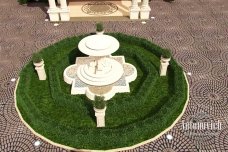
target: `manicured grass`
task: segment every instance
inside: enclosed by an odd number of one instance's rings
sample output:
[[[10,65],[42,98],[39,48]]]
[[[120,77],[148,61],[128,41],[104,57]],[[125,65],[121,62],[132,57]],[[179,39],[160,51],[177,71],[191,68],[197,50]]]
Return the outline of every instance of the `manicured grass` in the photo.
[[[91,102],[83,95],[70,95],[70,90],[71,86],[67,84],[63,81],[63,72],[66,67],[74,63],[77,56],[84,56],[76,47],[79,42],[84,36],[75,37],[66,39],[49,47],[42,50],[41,53],[44,59],[46,71],[48,77],[46,81],[39,81],[35,70],[31,62],[23,69],[20,75],[20,81],[17,90],[17,105],[25,120],[34,130],[55,142],[81,149],[110,149],[124,147],[133,145],[153,137],[171,125],[181,112],[186,101],[187,93],[187,87],[181,67],[172,59],[168,71],[168,77],[159,77],[160,56],[163,49],[147,40],[125,35],[120,34],[111,34],[120,41],[120,49],[113,55],[124,55],[127,62],[133,64],[137,69],[138,76],[136,80],[130,84],[131,93],[117,94],[110,100],[108,101],[106,113],[106,128],[96,128],[95,116]]]

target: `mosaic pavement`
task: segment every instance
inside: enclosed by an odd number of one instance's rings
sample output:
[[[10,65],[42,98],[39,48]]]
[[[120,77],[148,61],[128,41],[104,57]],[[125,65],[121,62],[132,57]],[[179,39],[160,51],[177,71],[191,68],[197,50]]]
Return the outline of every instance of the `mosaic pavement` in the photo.
[[[99,2],[95,1],[95,2],[86,3],[86,4],[82,6],[82,11],[87,14],[92,15],[108,15],[113,13],[117,11],[118,9],[118,8],[114,3],[108,2]]]
[[[155,141],[128,151],[137,151],[180,152],[184,151],[189,152],[223,152],[228,151],[228,0],[177,0],[173,3],[167,3],[160,0],[152,0],[150,4],[152,9],[151,15],[155,17],[142,26],[141,21],[133,22],[106,22],[105,27],[107,32],[121,32],[146,38],[164,47],[171,49],[173,54],[176,59],[183,67],[185,71],[192,73],[188,77],[190,85],[190,101],[185,113],[181,120],[167,133],[173,136],[172,140],[167,139],[165,134]],[[1,0],[0,7],[0,110],[0,152],[16,151],[21,152],[57,152],[55,151],[68,152],[66,150],[53,146],[38,138],[34,135],[22,124],[15,110],[13,98],[13,92],[16,84],[10,80],[18,77],[19,72],[22,68],[30,59],[33,52],[36,52],[45,47],[66,37],[86,33],[94,32],[94,22],[74,22],[62,23],[54,28],[53,23],[43,21],[48,16],[45,12],[47,5],[36,3],[25,6],[21,6],[17,4],[16,0]],[[215,121],[219,120],[222,124],[222,129],[214,134],[207,135],[202,131],[195,135],[188,135],[182,128],[182,120],[187,121],[191,120],[198,121]],[[34,142],[38,140],[42,143],[38,146],[34,146]],[[202,117],[201,113],[206,114]]]

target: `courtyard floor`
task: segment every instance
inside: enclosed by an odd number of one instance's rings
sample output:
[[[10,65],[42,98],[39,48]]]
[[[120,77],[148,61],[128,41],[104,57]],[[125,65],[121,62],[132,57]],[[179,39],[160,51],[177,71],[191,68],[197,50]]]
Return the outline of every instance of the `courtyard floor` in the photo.
[[[173,3],[167,3],[160,0],[151,0],[150,5],[152,10],[151,13],[152,18],[144,24],[139,21],[108,21],[104,23],[106,32],[120,32],[145,38],[154,42],[165,48],[170,48],[174,57],[183,67],[188,76],[190,87],[190,101],[185,113],[181,120],[166,134],[155,141],[128,151],[179,152],[224,152],[228,151],[228,0],[177,0]],[[0,152],[16,151],[21,152],[52,152],[59,151],[68,152],[66,150],[56,147],[40,139],[30,132],[21,122],[15,109],[13,95],[16,83],[12,78],[18,78],[20,71],[23,67],[31,58],[32,53],[39,51],[39,50],[64,38],[71,36],[94,32],[94,28],[95,22],[82,21],[61,23],[57,26],[49,22],[44,22],[47,17],[46,10],[48,6],[40,3],[34,3],[27,6],[21,6],[14,0],[6,0],[0,2]],[[193,121],[194,122],[221,122],[222,129],[218,131],[210,130],[195,130],[190,134],[182,128],[182,121],[187,122]],[[34,146],[34,143],[38,140],[42,143],[38,146]],[[172,140],[167,139],[167,134],[174,136]]]

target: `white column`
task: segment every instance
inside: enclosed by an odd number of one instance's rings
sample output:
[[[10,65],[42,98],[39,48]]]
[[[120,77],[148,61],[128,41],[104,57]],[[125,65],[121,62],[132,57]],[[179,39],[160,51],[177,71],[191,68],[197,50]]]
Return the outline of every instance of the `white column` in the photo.
[[[40,80],[46,80],[46,73],[44,67],[44,62],[43,61],[39,64],[33,64],[35,65],[35,69],[37,72],[39,79]]]
[[[59,0],[60,2],[60,8],[63,9],[68,9],[66,0]]]
[[[141,8],[142,7],[148,7],[149,5],[149,0],[143,0]]]
[[[160,63],[161,63],[160,66],[160,76],[166,76],[167,70],[167,69],[169,65],[170,58],[168,59],[161,58]]]
[[[97,123],[97,127],[105,127],[105,115],[106,107],[103,109],[98,109],[94,108],[96,119]]]
[[[70,19],[70,13],[69,15],[70,10],[67,5],[67,1],[65,0],[60,0],[60,6],[61,10],[60,11],[60,15],[61,21],[69,21]]]
[[[49,0],[49,9],[56,9],[57,8],[56,5],[55,0]]]
[[[140,9],[138,5],[138,0],[132,0],[132,4],[130,8],[130,19],[138,19],[139,17],[139,13]]]
[[[55,0],[48,0],[49,2],[49,8],[47,12],[49,15],[50,21],[59,21],[59,11],[58,13],[59,10],[56,6]]]
[[[149,16],[151,9],[149,5],[149,0],[143,0],[141,7],[140,16],[141,19],[149,19]]]

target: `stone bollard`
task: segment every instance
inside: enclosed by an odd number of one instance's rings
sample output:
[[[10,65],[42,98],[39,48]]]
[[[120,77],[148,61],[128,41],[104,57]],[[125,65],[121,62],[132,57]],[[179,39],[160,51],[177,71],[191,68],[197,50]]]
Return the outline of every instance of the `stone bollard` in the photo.
[[[46,80],[46,73],[44,67],[44,61],[42,60],[41,62],[37,63],[32,63],[35,65],[35,69],[37,72],[39,79],[40,80]]]
[[[97,123],[97,127],[105,127],[105,116],[106,106],[104,109],[100,109],[94,108],[96,119]]]
[[[160,76],[166,76],[167,70],[169,63],[169,62],[171,58],[165,58],[161,57],[160,64],[161,62],[160,67]]]

